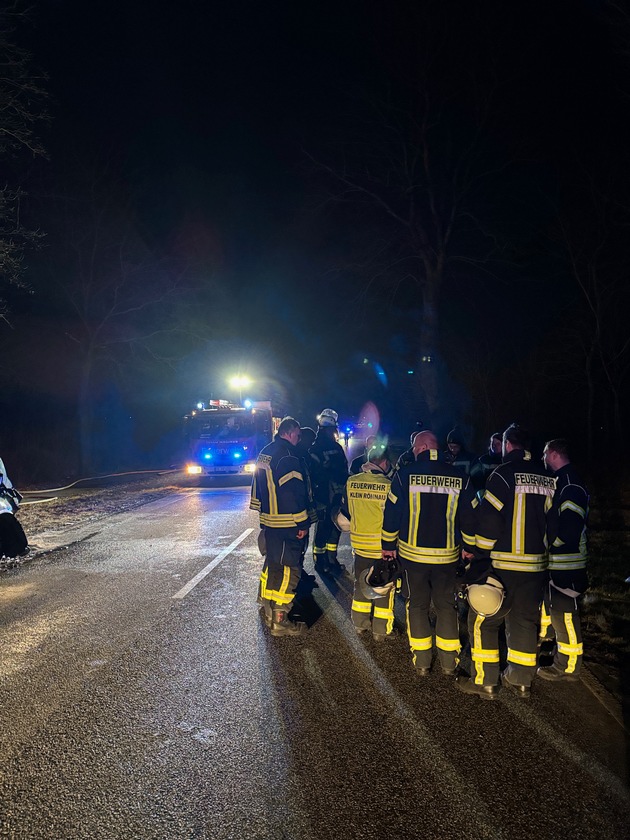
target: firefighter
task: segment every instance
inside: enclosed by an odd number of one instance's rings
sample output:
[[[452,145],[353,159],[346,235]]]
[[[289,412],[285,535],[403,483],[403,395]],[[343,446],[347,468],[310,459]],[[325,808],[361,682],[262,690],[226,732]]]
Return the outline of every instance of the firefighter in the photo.
[[[555,439],[546,443],[543,453],[543,459],[547,468],[553,471],[556,481],[556,491],[548,518],[549,567],[549,582],[545,595],[541,636],[545,637],[548,624],[552,625],[556,637],[557,649],[552,666],[538,668],[538,676],[551,681],[576,681],[581,668],[583,649],[578,599],[588,589],[586,531],[589,500],[588,491],[570,462],[568,443],[563,439]]]
[[[435,642],[439,661],[443,672],[452,676],[456,670],[460,645],[455,597],[456,575],[462,541],[472,549],[474,542],[474,504],[476,500],[466,475],[445,462],[433,432],[426,430],[415,435],[413,446],[415,460],[395,473],[385,508],[382,537],[382,556],[384,560],[399,559],[402,566],[403,592],[407,599],[407,625],[409,642],[416,673],[421,676],[429,675],[432,662],[433,633],[429,617],[431,600],[436,611]]]
[[[488,479],[493,470],[502,462],[502,433],[498,432],[492,434],[489,440],[488,449],[485,453],[474,460],[471,466],[470,473],[471,477],[479,498],[481,500]]]
[[[346,571],[336,558],[340,533],[334,526],[331,515],[333,507],[338,507],[348,476],[348,463],[343,448],[337,441],[337,413],[331,409],[324,409],[318,417],[318,426],[316,438],[309,450],[309,465],[318,520],[315,533],[313,550],[315,567],[322,574],[338,574]]]
[[[494,613],[487,613],[469,598],[470,604],[468,623],[472,654],[473,673],[471,679],[460,675],[457,679],[458,688],[468,694],[476,694],[484,699],[495,700],[499,690],[499,628],[505,622],[507,645],[507,667],[501,676],[502,683],[523,698],[529,697],[531,683],[536,671],[538,620],[547,568],[546,517],[552,503],[556,481],[531,459],[529,434],[521,427],[513,423],[503,434],[503,463],[490,475],[483,498],[479,506],[474,556],[466,577],[468,584],[496,584],[503,592],[501,605]]]
[[[475,457],[465,447],[464,438],[456,427],[447,434],[447,448],[444,453],[446,461],[459,469],[464,471],[467,475],[470,474],[471,464]]]
[[[374,442],[360,473],[349,476],[340,509],[350,521],[350,540],[354,556],[354,591],[351,612],[352,623],[358,635],[371,631],[374,640],[378,642],[394,638],[394,611],[393,607],[395,591],[393,585],[385,596],[367,600],[360,587],[360,578],[376,561],[381,559],[381,535],[384,509],[391,483],[387,473],[390,466],[388,451]]]
[[[266,554],[259,587],[259,601],[263,618],[273,636],[293,636],[301,633],[305,625],[289,618],[301,572],[303,542],[307,535],[309,526],[307,489],[301,462],[296,447],[300,439],[300,424],[290,416],[281,421],[273,441],[262,449],[258,457],[252,485],[250,508],[259,512],[261,527],[264,531]]]
[[[365,448],[362,454],[354,458],[351,462],[349,471],[351,475],[360,474],[363,466],[369,459],[369,452],[373,444],[376,440],[376,435],[368,435],[365,440]]]

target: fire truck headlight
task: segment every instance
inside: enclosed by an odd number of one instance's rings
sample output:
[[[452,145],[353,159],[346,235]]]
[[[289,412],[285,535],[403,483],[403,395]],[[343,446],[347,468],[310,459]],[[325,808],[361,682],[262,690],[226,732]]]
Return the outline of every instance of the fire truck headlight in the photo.
[[[246,472],[253,473],[254,473],[256,468],[256,464],[254,463],[247,463],[244,468]]]
[[[187,465],[186,470],[187,474],[192,475],[201,474],[202,470],[201,466],[195,465]]]

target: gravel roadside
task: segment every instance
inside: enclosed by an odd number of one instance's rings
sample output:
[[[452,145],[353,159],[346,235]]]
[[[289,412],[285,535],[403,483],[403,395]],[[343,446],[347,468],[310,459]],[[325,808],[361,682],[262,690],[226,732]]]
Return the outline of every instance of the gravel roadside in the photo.
[[[60,532],[91,522],[97,522],[117,513],[128,511],[180,490],[185,484],[181,470],[152,473],[105,488],[73,488],[53,499],[32,501],[33,495],[26,493],[17,515],[29,541],[30,551],[23,557],[0,560],[0,572],[21,565],[40,552],[37,535],[44,531],[49,533]]]

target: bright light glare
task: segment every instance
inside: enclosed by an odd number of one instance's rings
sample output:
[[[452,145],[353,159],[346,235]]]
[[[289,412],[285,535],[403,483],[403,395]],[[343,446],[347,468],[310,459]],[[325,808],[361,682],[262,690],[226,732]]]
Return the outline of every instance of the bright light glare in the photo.
[[[248,376],[242,375],[237,375],[232,377],[229,381],[230,386],[236,389],[249,388],[252,384],[252,380]]]
[[[244,466],[245,471],[251,473],[255,472],[256,468],[256,464],[254,463],[249,463]]]
[[[201,466],[195,465],[188,465],[186,469],[187,473],[191,475],[201,474],[202,470]]]

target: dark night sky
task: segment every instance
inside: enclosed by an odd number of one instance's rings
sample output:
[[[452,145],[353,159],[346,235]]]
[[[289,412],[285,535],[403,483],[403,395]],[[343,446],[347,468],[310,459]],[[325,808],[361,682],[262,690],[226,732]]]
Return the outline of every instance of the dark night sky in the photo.
[[[598,15],[599,3],[419,3],[436,11],[436,43],[443,25],[450,45],[444,51],[407,23],[409,2],[261,2],[199,3],[194,0],[121,2],[50,0],[36,4],[35,28],[23,34],[36,63],[48,71],[53,123],[44,135],[51,173],[63,171],[70,147],[81,155],[116,159],[118,178],[133,193],[146,240],[163,251],[201,235],[212,258],[212,283],[231,329],[180,368],[181,391],[173,390],[172,401],[191,399],[196,378],[217,376],[239,363],[281,384],[293,409],[311,412],[328,404],[354,415],[365,398],[376,396],[397,406],[402,395],[385,391],[359,368],[365,354],[401,367],[413,341],[418,302],[415,290],[403,286],[364,307],[357,297],[367,278],[343,268],[356,262],[361,249],[360,222],[322,209],[323,180],[314,174],[306,152],[324,160],[337,142],[359,126],[357,102],[404,88],[428,49],[444,62],[443,85],[438,74],[436,88],[467,132],[466,105],[450,95],[473,74],[494,90],[491,117],[483,142],[487,161],[511,161],[500,187],[475,199],[480,213],[489,212],[507,243],[505,261],[486,273],[454,272],[442,294],[444,335],[470,334],[472,342],[496,328],[499,343],[520,334],[534,345],[551,325],[540,301],[553,274],[563,306],[572,294],[555,266],[530,255],[537,230],[553,214],[541,199],[541,184],[561,200],[573,169],[566,161],[572,154],[590,159],[607,146],[623,149],[627,139],[611,90],[616,79],[609,36]],[[455,405],[445,423],[456,420],[458,398],[462,417],[470,410],[469,386],[455,386]],[[506,328],[503,311],[519,314]]]

